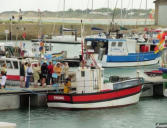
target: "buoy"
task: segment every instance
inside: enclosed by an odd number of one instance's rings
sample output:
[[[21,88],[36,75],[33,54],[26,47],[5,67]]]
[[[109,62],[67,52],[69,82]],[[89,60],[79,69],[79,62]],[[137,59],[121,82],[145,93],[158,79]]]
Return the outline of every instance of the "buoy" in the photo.
[[[14,123],[2,122],[0,122],[0,128],[16,128],[16,124]]]

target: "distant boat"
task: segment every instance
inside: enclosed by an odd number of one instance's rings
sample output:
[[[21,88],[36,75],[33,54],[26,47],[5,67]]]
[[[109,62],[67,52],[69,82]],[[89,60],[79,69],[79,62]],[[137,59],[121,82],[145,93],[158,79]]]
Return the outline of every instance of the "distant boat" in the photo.
[[[75,29],[62,28],[61,30],[61,32],[62,30],[61,35],[55,36],[55,35],[50,38],[52,39],[33,39],[30,41],[34,42],[43,41],[46,43],[51,43],[55,44],[53,43],[68,44],[81,44],[81,38],[79,37],[77,37],[77,30]],[[75,34],[73,35],[65,35],[63,34],[64,30],[66,32],[71,32]]]
[[[154,48],[157,46],[151,43],[137,43],[137,41],[132,39],[111,39],[96,37],[95,38],[91,37],[87,37],[86,39],[85,37],[85,52],[91,53],[94,57],[94,59],[104,67],[125,67],[136,66],[151,65],[156,64],[159,62],[160,56],[160,52],[156,53],[154,53]]]

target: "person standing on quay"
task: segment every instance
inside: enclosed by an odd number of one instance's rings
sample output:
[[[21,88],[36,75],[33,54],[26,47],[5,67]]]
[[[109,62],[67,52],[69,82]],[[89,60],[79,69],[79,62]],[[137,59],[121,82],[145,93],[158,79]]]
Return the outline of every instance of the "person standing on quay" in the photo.
[[[42,83],[42,87],[45,87],[46,80],[47,76],[48,70],[46,62],[44,62],[41,67],[41,73]]]
[[[40,68],[36,63],[33,68],[33,74],[34,82],[34,86],[35,88],[38,87],[38,82],[40,78],[40,75],[39,74],[41,73],[41,69]]]
[[[28,65],[26,72],[26,82],[25,87],[28,88],[29,88],[30,79],[33,73],[31,66],[31,64],[29,62]]]
[[[53,70],[55,71],[53,72],[57,74],[56,83],[60,83],[60,79],[62,70],[60,62],[58,62],[57,65],[55,65]]]
[[[53,70],[53,66],[51,61],[50,60],[48,67],[47,81],[47,85],[52,85],[53,81],[52,76]]]
[[[25,80],[25,73],[24,62],[22,62],[22,64],[20,66],[20,86],[22,89],[25,85],[24,78]]]
[[[7,71],[6,64],[3,64],[1,71],[2,78],[1,83],[1,89],[5,88],[6,81],[6,77]]]

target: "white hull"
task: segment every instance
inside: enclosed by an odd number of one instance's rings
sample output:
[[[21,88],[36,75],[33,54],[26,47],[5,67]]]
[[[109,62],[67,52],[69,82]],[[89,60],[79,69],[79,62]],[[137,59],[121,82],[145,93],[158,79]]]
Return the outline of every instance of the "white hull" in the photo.
[[[102,66],[105,67],[109,67],[107,68],[112,67],[129,67],[142,66],[153,65],[159,63],[159,60],[161,59],[157,58],[154,60],[147,61],[137,62],[102,62]]]
[[[64,103],[54,102],[50,102],[46,105],[48,105],[48,107],[59,108],[74,109],[87,109],[100,108],[115,107],[124,106],[137,103],[139,101],[140,93],[137,94],[123,98],[113,100],[109,101],[105,101],[93,103],[83,103],[78,104]]]
[[[143,72],[141,71],[137,71],[139,75],[139,77],[142,77],[143,78],[145,82],[156,83],[167,82],[167,79],[163,79],[162,76],[149,76]]]

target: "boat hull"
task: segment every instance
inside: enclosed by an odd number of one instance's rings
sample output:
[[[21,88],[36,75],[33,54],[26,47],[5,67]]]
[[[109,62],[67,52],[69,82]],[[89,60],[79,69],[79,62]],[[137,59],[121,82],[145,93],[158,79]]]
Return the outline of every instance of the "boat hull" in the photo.
[[[115,67],[129,67],[144,66],[158,64],[160,59],[161,58],[155,58],[157,59],[147,61],[133,62],[102,62],[102,66],[106,68]]]
[[[137,86],[124,89],[117,90],[105,92],[96,93],[84,94],[48,94],[48,107],[58,108],[67,109],[88,109],[103,108],[114,107],[118,107],[125,106],[137,103],[139,101],[141,89],[141,85]]]

